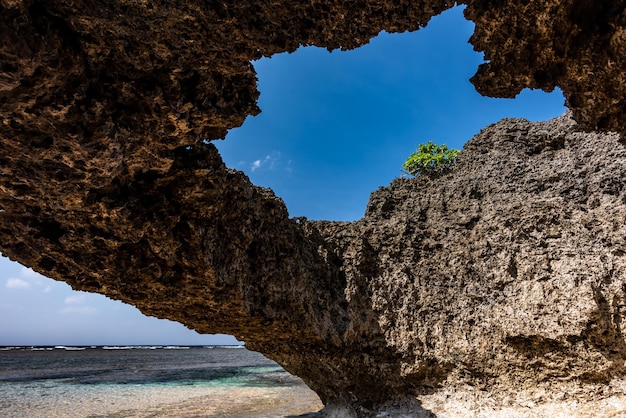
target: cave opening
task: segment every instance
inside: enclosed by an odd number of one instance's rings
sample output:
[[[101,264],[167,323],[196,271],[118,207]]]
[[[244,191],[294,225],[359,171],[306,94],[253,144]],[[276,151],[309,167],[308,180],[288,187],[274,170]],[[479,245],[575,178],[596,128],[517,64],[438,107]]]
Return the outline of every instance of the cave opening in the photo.
[[[486,98],[479,95],[468,81],[484,58],[467,43],[474,25],[463,18],[463,7],[455,7],[432,19],[427,27],[416,32],[397,34],[382,33],[367,45],[351,51],[334,51],[308,46],[290,54],[283,53],[254,62],[259,81],[261,115],[247,119],[242,127],[231,131],[225,141],[215,141],[228,166],[245,171],[255,184],[272,188],[286,203],[292,217],[303,216],[313,219],[352,221],[362,217],[370,192],[399,176],[402,163],[419,143],[432,140],[457,148],[483,127],[504,117],[524,117],[531,120],[542,120],[559,115],[565,110],[560,90],[547,94],[540,91],[523,91],[516,100]],[[3,335],[13,334],[20,338],[5,344],[48,343],[80,344],[66,340],[42,340],[41,336],[87,335],[97,329],[98,336],[120,332],[120,324],[131,328],[145,319],[137,310],[99,295],[75,293],[65,284],[44,279],[5,258],[0,258],[4,292],[0,292],[0,309],[9,318],[16,309],[31,314],[22,320],[8,323]],[[185,335],[191,339],[181,343],[202,343],[180,325],[163,325],[174,335]],[[185,85],[189,96],[193,93],[195,82],[192,76]],[[219,343],[235,343],[234,337],[219,337],[215,341]]]
[[[231,130],[225,141],[214,141],[228,166],[245,172],[255,184],[270,188],[285,201],[291,216],[340,221],[353,221],[362,218],[371,192],[403,175],[401,165],[418,144],[431,140],[458,149],[484,127],[506,117],[519,117],[534,121],[546,120],[565,113],[564,98],[559,88],[551,93],[526,89],[514,99],[497,99],[480,96],[469,81],[479,65],[484,62],[482,54],[474,51],[468,40],[475,29],[473,23],[463,17],[463,6],[456,6],[431,19],[427,27],[415,32],[396,34],[382,32],[368,44],[351,51],[331,51],[311,46],[301,47],[294,53],[283,53],[254,62],[258,80],[260,114],[246,119],[242,127]]]

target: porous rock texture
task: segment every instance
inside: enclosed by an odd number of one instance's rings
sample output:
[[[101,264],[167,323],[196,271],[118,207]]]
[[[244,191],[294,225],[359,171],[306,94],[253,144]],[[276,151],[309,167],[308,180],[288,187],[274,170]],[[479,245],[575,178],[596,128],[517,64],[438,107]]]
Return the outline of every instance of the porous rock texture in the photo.
[[[0,0],[0,96],[9,103],[1,111],[16,124],[11,130],[41,135],[44,143],[54,136],[43,134],[64,124],[73,124],[77,135],[96,141],[100,135],[123,143],[138,155],[137,164],[143,168],[141,146],[154,140],[152,147],[169,148],[202,138],[222,138],[227,129],[240,125],[246,116],[257,113],[255,75],[249,61],[281,52],[292,52],[302,45],[347,49],[364,45],[381,31],[398,32],[423,28],[431,18],[456,4],[446,0],[359,0],[261,1],[117,0],[105,2],[78,0]],[[486,0],[465,0],[465,16],[476,24],[471,42],[477,50],[485,52],[485,60],[472,80],[480,93],[497,97],[513,97],[525,87],[553,90],[557,85],[562,89],[569,107],[582,129],[626,132],[626,0],[516,0],[501,2]],[[122,137],[134,137],[132,142]]]
[[[258,111],[252,59],[307,45],[349,49],[363,44],[380,31],[413,30],[425,25],[430,17],[453,5],[444,1],[259,2],[115,1],[111,2],[0,0],[0,252],[50,277],[133,304],[146,314],[175,320],[204,333],[231,333],[301,377],[322,397],[328,416],[424,415],[454,413],[449,398],[483,407],[488,397],[495,409],[519,406],[513,393],[530,391],[536,404],[562,400],[591,402],[620,395],[625,356],[624,325],[626,249],[626,158],[617,134],[579,133],[601,127],[624,133],[624,2],[559,1],[467,2],[466,15],[478,24],[472,41],[489,59],[473,80],[482,93],[508,96],[525,86],[563,89],[578,125],[568,116],[543,124],[509,119],[487,129],[468,143],[454,168],[437,176],[398,180],[373,194],[364,219],[353,223],[317,222],[289,218],[284,203],[269,190],[253,186],[243,173],[226,168],[211,142]]]

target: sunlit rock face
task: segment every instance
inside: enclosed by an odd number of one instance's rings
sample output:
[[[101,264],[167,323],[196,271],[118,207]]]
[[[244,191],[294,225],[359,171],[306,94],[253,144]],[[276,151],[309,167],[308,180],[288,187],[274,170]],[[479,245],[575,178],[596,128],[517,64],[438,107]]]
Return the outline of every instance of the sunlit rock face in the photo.
[[[380,2],[165,2],[135,1],[85,2],[0,0],[0,251],[50,277],[133,304],[147,314],[176,320],[203,333],[231,333],[303,378],[323,398],[328,416],[374,416],[385,411],[423,415],[448,411],[444,394],[477,388],[496,405],[507,405],[510,393],[537,387],[584,402],[618,393],[625,357],[623,330],[626,224],[626,158],[617,134],[581,133],[598,128],[624,132],[624,2],[595,2],[467,2],[466,16],[477,23],[472,42],[491,61],[480,68],[472,81],[483,94],[509,97],[524,87],[562,88],[578,125],[568,116],[543,124],[508,119],[483,131],[467,144],[454,169],[435,178],[401,179],[373,193],[364,219],[353,223],[317,222],[289,218],[284,203],[269,190],[253,186],[243,173],[226,168],[211,141],[258,112],[253,59],[307,45],[346,49],[361,46],[380,31],[416,30],[452,4],[444,1]]]
[[[488,0],[464,1],[468,6],[464,15],[476,23],[475,31],[470,40],[476,50],[484,51],[487,63],[480,66],[472,81],[480,93],[495,97],[513,97],[525,87],[538,88],[549,91],[557,86],[562,89],[566,97],[566,104],[573,112],[574,118],[584,130],[611,130],[626,134],[626,4],[623,0],[613,1],[571,0],[541,0],[496,2]]]

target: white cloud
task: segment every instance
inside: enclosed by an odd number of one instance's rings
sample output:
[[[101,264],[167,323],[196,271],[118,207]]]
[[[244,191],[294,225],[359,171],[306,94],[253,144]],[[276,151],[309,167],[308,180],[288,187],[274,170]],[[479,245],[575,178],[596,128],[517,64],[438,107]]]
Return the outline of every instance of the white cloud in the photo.
[[[17,278],[9,278],[6,283],[6,287],[10,289],[19,289],[26,290],[30,288],[30,283],[21,279]]]
[[[72,295],[68,296],[64,299],[64,303],[66,306],[59,311],[62,314],[91,314],[97,312],[97,309],[87,304],[87,294],[83,293],[77,293]]]
[[[21,277],[28,278],[39,278],[44,277],[30,268],[25,267],[21,267],[20,274]]]
[[[251,166],[251,171],[255,171],[257,169],[261,166],[261,160],[257,160],[253,162]]]
[[[47,278],[36,272],[30,268],[25,267],[21,267],[19,275],[23,279],[18,279],[23,282],[28,283],[28,287],[32,286],[35,288],[41,289],[44,293],[48,293],[52,291],[52,287],[49,283],[53,280]]]
[[[281,157],[281,153],[276,151],[275,151],[270,154],[272,155],[267,155],[262,159],[255,160],[250,167],[253,172],[263,166],[273,170],[277,168],[279,164]]]
[[[82,306],[78,305],[80,306],[67,306],[59,311],[62,314],[91,314],[96,312],[98,311],[94,308],[90,306]]]
[[[77,295],[72,295],[65,298],[64,303],[67,305],[77,305],[84,304],[85,302],[85,295],[83,294],[75,294]]]

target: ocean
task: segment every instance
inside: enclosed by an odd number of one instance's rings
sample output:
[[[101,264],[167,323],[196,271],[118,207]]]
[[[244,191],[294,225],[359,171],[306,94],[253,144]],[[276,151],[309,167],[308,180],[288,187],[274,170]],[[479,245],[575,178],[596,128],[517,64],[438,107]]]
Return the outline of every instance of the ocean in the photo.
[[[316,395],[299,379],[286,372],[278,365],[259,354],[238,346],[104,346],[74,347],[59,346],[55,347],[0,347],[0,418],[59,418],[63,417],[118,418],[159,417],[185,418],[200,417],[263,418],[293,416],[305,416],[321,409],[322,405]]]

